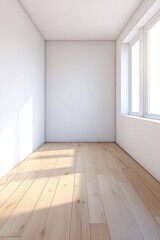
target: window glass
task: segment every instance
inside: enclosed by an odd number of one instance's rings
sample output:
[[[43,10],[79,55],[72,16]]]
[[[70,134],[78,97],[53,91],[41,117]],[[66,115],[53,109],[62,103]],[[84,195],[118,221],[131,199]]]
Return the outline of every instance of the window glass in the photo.
[[[153,27],[149,29],[148,34],[148,113],[151,114],[156,114],[160,115],[160,19]]]
[[[131,50],[131,112],[139,112],[139,41],[136,42],[136,43],[132,45]]]

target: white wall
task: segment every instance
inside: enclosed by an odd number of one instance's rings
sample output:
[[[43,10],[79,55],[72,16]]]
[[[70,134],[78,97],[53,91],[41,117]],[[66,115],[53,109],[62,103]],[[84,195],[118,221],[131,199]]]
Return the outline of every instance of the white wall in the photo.
[[[41,144],[45,141],[44,121],[44,99],[45,95],[44,90],[44,75],[45,43],[43,39],[37,31],[30,20],[24,12],[17,0],[1,0],[0,3],[0,177],[12,168],[28,155]]]
[[[115,141],[115,41],[110,41],[48,41],[46,47],[46,141]]]
[[[147,120],[134,117],[130,117],[121,115],[121,104],[123,104],[122,100],[124,96],[121,97],[121,84],[124,79],[121,80],[121,43],[124,39],[143,16],[145,14],[149,15],[152,14],[148,12],[151,6],[154,11],[158,11],[157,5],[160,1],[148,0],[143,2],[141,6],[130,21],[124,30],[119,37],[116,44],[116,52],[117,58],[116,56],[117,64],[116,73],[117,77],[116,82],[116,89],[117,95],[116,106],[116,140],[119,145],[123,148],[132,156],[149,172],[156,178],[160,181],[160,158],[159,154],[160,142],[160,121]]]

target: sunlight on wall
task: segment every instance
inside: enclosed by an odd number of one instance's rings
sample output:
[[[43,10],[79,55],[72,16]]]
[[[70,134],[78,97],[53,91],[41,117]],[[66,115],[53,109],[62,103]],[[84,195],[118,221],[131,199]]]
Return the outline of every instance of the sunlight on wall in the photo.
[[[18,116],[19,114],[19,121],[17,121],[17,115],[13,120],[12,118],[10,122],[0,133],[0,155],[1,153],[0,160],[0,177],[1,177],[14,167],[17,164],[29,155],[33,150],[33,97],[30,97],[29,99],[17,114]],[[17,152],[15,149],[15,131],[17,131],[17,126],[19,130],[19,147]]]
[[[1,149],[0,152],[1,156],[0,167],[0,178],[5,173],[11,169],[14,165],[13,148],[13,121],[11,121],[7,126],[0,134],[0,145]]]
[[[21,161],[31,153],[32,153],[33,149],[33,97],[31,97],[28,101],[23,107],[20,112],[20,134],[19,132],[20,140],[20,161]]]

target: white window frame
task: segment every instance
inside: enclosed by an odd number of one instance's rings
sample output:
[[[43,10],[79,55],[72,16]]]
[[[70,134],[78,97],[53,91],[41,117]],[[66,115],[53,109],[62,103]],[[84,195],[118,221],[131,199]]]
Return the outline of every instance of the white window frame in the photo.
[[[149,98],[148,94],[149,88],[149,81],[148,66],[149,62],[148,64],[149,59],[148,52],[148,33],[151,28],[159,21],[160,21],[160,13],[158,13],[148,22],[144,28],[144,35],[145,53],[144,63],[145,79],[145,83],[144,90],[145,94],[144,101],[144,116],[145,118],[160,119],[160,114],[150,114],[148,110],[149,110]]]
[[[160,12],[154,16],[145,26],[140,28],[138,33],[128,44],[128,114],[134,116],[145,118],[153,119],[157,119],[160,120],[160,115],[158,114],[150,114],[148,110],[149,103],[148,92],[149,83],[148,66],[148,32],[159,20],[160,22]],[[139,41],[139,65],[140,63],[139,70],[139,112],[133,112],[131,108],[132,106],[132,88],[131,90],[132,82],[131,57],[131,50],[132,46],[138,41]]]
[[[128,83],[129,92],[128,90],[129,96],[128,95],[129,103],[129,114],[132,115],[137,116],[141,116],[141,114],[140,109],[141,109],[140,105],[141,105],[139,101],[139,111],[140,112],[133,112],[132,109],[132,67],[131,69],[132,61],[132,48],[136,43],[137,42],[139,41],[139,48],[140,46],[140,34],[137,34],[132,40],[131,42],[130,40],[129,47],[129,72],[128,70],[129,74],[129,85]],[[139,99],[140,101],[140,64],[139,66]],[[140,62],[140,50],[139,52],[139,64]]]

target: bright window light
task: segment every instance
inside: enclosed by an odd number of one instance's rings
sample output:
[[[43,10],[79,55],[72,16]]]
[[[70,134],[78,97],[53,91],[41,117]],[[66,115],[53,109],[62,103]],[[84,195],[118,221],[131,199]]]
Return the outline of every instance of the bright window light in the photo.
[[[156,24],[149,29],[148,34],[148,112],[149,114],[153,114],[160,115],[160,64],[159,66],[160,60],[160,19]]]
[[[139,41],[136,42],[136,43],[132,45],[131,50],[131,112],[133,112],[138,113],[139,111]]]

